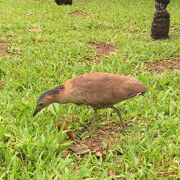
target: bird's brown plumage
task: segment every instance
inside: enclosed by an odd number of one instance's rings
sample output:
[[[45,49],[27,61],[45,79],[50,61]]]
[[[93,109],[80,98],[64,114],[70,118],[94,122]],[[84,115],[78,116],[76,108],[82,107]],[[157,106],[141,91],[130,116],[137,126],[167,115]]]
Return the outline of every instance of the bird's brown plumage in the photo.
[[[146,87],[139,81],[132,77],[128,76],[113,74],[108,73],[94,72],[95,73],[90,73],[79,76],[66,81],[64,84],[65,89],[61,92],[59,94],[60,103],[67,103],[84,104],[99,108],[107,107],[115,104],[119,102],[145,92],[146,91]]]
[[[74,103],[79,105],[83,104],[88,105],[93,107],[94,111],[94,119],[92,125],[97,118],[97,108],[104,108],[109,107],[113,109],[118,115],[121,121],[122,128],[124,127],[124,123],[121,116],[120,111],[112,105],[135,96],[145,93],[146,87],[139,81],[132,77],[128,76],[108,73],[96,72],[92,72],[94,73],[89,73],[67,80],[64,84],[46,92],[38,98],[37,106],[34,112],[34,116],[45,107],[53,103],[65,104],[68,103]]]

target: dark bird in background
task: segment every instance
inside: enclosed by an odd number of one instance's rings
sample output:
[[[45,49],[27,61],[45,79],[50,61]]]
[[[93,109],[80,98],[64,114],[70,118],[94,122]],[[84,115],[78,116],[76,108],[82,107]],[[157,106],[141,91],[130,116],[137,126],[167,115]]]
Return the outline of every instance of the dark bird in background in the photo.
[[[56,4],[59,5],[72,5],[72,0],[55,0]]]
[[[46,92],[40,96],[37,102],[37,106],[34,112],[33,117],[44,108],[49,105],[53,103],[57,103],[61,104],[72,103],[79,105],[87,105],[91,106],[94,110],[94,117],[90,127],[93,127],[95,122],[97,118],[97,109],[108,108],[112,108],[118,115],[120,119],[121,125],[124,129],[125,125],[121,115],[120,110],[115,107],[114,108],[114,104],[133,97],[144,94],[146,91],[146,87],[139,81],[132,77],[128,76],[108,73],[98,72],[94,72],[86,74],[68,80],[62,85],[59,86]]]

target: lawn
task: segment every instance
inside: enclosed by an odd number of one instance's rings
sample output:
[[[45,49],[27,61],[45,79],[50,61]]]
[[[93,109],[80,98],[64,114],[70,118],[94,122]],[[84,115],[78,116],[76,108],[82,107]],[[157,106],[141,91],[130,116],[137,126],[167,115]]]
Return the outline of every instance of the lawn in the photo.
[[[0,179],[61,179],[65,180],[96,179],[164,179],[178,179],[180,175],[180,90],[180,73],[178,69],[180,60],[180,0],[173,0],[167,8],[171,15],[170,39],[165,40],[153,41],[150,36],[151,23],[154,11],[154,2],[150,0],[140,0],[136,1],[130,0],[74,0],[73,6],[58,6],[51,0],[0,0],[0,8],[1,12],[0,23],[0,80],[6,81],[0,93]],[[68,127],[84,141],[89,138],[87,131],[81,131],[81,127],[78,121],[87,125],[93,117],[91,108],[71,104],[50,106],[36,116],[32,116],[36,103],[37,98],[45,91],[63,83],[67,79],[90,71],[99,71],[130,75],[134,76],[145,84],[148,89],[147,94],[120,103],[115,106],[122,110],[124,118],[128,127],[125,132],[115,131],[116,136],[113,143],[109,144],[108,139],[104,138],[101,145],[105,148],[106,154],[88,153],[81,156],[68,150],[73,142],[62,129],[58,130],[55,126],[58,122],[68,121]],[[99,120],[96,125],[98,129],[118,122],[117,116],[109,109],[100,110]],[[163,71],[152,70],[151,64],[162,60]],[[175,62],[176,66],[169,67],[169,62]],[[152,65],[158,68],[157,64]]]

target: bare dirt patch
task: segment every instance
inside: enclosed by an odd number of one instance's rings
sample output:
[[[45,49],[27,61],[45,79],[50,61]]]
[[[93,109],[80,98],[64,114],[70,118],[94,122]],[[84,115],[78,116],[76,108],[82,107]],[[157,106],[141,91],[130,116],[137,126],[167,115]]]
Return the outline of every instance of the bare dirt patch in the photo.
[[[167,177],[178,176],[178,173],[176,172],[159,172],[158,174],[158,178],[159,176],[163,177]]]
[[[96,56],[109,56],[113,54],[115,54],[116,48],[113,44],[101,42],[90,42],[90,44],[96,51]]]
[[[112,145],[116,143],[118,136],[118,135],[121,131],[121,127],[116,124],[106,124],[98,128],[95,133],[93,131],[92,136],[86,139],[81,140],[80,143],[88,147],[89,150],[90,148],[91,153],[93,153],[97,156],[102,156],[107,154],[108,149],[111,149]]]
[[[101,61],[98,56],[93,56],[95,57],[90,57],[86,59],[88,63],[96,64],[96,65],[101,63]]]
[[[70,13],[71,17],[72,16],[84,18],[88,17],[87,13],[86,13],[82,11],[77,10]]]
[[[67,128],[67,125],[64,126],[64,130],[67,134],[69,138],[69,139],[73,140],[74,144],[70,146],[70,150],[74,153],[76,154],[83,155],[89,153],[91,153],[99,157],[99,156],[103,156],[107,154],[108,149],[111,149],[118,139],[118,135],[119,135],[121,131],[121,127],[119,125],[115,124],[106,124],[101,126],[93,132],[87,132],[92,135],[84,139],[79,139],[72,131]],[[55,127],[60,130],[62,126],[60,125],[62,124],[57,124]],[[122,153],[121,152],[117,152],[118,155],[122,155]]]
[[[30,32],[34,32],[37,33],[42,32],[42,28],[38,27],[33,27],[29,29]]]
[[[14,46],[13,48],[9,49],[8,49],[7,45],[8,47],[8,42],[9,44],[12,40],[11,36],[8,36],[6,37],[2,40],[0,40],[0,56],[8,57],[12,56],[16,56],[21,55],[21,53],[19,49],[17,48],[19,47]]]
[[[4,80],[0,80],[0,89],[1,91],[3,87],[5,83],[5,81]]]
[[[180,58],[176,58],[178,59],[166,60],[160,61],[149,63],[148,62],[147,69],[149,71],[159,73],[166,71],[172,71],[176,69],[177,70],[179,70],[180,68]]]
[[[113,44],[109,43],[101,42],[92,42],[88,43],[90,44],[92,48],[96,51],[96,55],[95,56],[88,59],[88,61],[89,61],[94,64],[98,64],[102,61],[100,61],[100,57],[105,56],[109,56],[115,54],[116,50],[116,48]]]
[[[0,56],[10,56],[10,53],[8,52],[7,45],[10,41],[9,39],[4,39],[6,40],[0,40]]]

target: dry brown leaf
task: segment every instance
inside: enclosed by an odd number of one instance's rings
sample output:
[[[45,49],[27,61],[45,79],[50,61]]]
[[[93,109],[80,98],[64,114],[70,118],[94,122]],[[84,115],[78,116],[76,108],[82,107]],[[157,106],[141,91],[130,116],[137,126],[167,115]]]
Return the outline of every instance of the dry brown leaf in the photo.
[[[122,177],[121,176],[119,180],[126,180],[126,178]]]
[[[61,152],[63,158],[64,158],[70,153],[66,150],[65,150]]]
[[[42,32],[42,28],[38,27],[32,27],[32,28],[28,30],[31,32]]]
[[[1,80],[0,81],[0,89],[2,89],[5,83],[5,81]]]
[[[75,138],[75,137],[74,133],[70,130],[68,128],[66,124],[65,124],[63,128],[64,131],[66,131],[66,133],[71,140],[74,140]],[[61,123],[57,123],[55,126],[55,129],[56,127],[59,131],[61,129],[62,125]]]
[[[109,170],[109,173],[108,171],[109,176],[112,176],[110,177],[115,176],[115,173],[112,171],[114,170]]]
[[[159,171],[158,176],[166,177],[171,176],[175,175],[173,176],[178,176],[177,172],[160,172]]]
[[[76,10],[76,11],[71,12],[70,15],[78,17],[86,18],[87,16],[87,14],[85,12]]]
[[[95,153],[96,156],[101,157],[102,155],[100,151],[99,151]]]
[[[71,150],[75,153],[79,155],[83,155],[91,152],[91,150],[86,146],[82,144],[74,144],[70,146],[70,150]]]
[[[0,41],[0,56],[9,56],[10,54],[8,51],[7,46],[6,48],[7,44],[7,41]]]
[[[101,147],[95,150],[95,156],[100,157],[102,157],[106,155],[107,153],[107,151]]]

